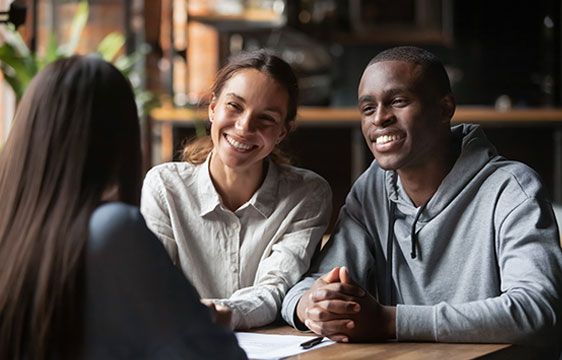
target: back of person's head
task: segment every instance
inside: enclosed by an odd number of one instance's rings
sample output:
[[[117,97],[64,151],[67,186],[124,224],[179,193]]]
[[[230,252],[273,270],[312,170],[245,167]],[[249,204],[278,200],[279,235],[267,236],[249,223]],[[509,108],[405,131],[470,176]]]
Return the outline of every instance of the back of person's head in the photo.
[[[415,64],[420,67],[422,76],[425,84],[431,84],[439,96],[443,96],[451,94],[451,90],[449,78],[441,60],[437,56],[426,50],[418,47],[410,46],[401,46],[385,50],[376,55],[369,63],[367,67],[376,63],[386,61],[401,61]]]
[[[42,359],[56,353],[60,357],[71,357],[67,346],[78,331],[80,299],[80,272],[83,248],[88,236],[89,217],[108,189],[115,189],[118,200],[135,205],[139,203],[141,177],[141,159],[138,117],[133,92],[126,78],[112,65],[98,58],[77,56],[50,64],[36,76],[25,93],[19,105],[9,137],[0,154],[0,261],[2,268],[0,275],[0,359],[25,358]]]
[[[294,127],[294,123],[297,113],[299,90],[297,77],[289,64],[268,50],[262,49],[260,50],[242,52],[235,55],[230,58],[227,64],[218,71],[215,81],[211,88],[211,96],[215,97],[219,97],[227,81],[240,71],[247,69],[255,69],[267,75],[277,82],[288,93],[287,115],[285,119],[285,125],[289,133]],[[191,163],[198,164],[204,162],[207,156],[212,149],[213,145],[210,137],[206,136],[192,141],[185,146],[182,156],[183,160]],[[278,148],[275,148],[271,155],[274,162],[282,164],[291,162]]]

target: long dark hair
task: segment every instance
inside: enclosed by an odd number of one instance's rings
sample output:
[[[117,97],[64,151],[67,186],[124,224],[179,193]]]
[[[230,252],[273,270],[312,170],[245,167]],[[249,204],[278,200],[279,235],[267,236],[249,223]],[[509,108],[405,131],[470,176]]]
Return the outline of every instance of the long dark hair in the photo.
[[[255,69],[267,75],[273,79],[287,91],[288,97],[287,115],[285,119],[285,125],[288,131],[292,130],[292,124],[295,120],[297,113],[299,91],[297,79],[290,65],[280,58],[272,54],[269,50],[261,50],[242,52],[230,58],[228,62],[224,67],[220,69],[211,90],[213,96],[218,97],[227,81],[235,75],[238,71],[246,69]],[[199,164],[204,162],[207,156],[214,146],[209,135],[191,140],[184,148],[182,154],[182,159],[190,163]],[[272,160],[276,163],[281,164],[286,164],[290,162],[287,156],[276,146],[271,155]]]
[[[0,154],[0,262],[0,359],[44,359],[53,354],[62,357],[69,357],[67,342],[74,335],[80,319],[80,279],[84,245],[88,238],[88,226],[90,215],[101,200],[102,194],[110,188],[116,189],[119,200],[138,206],[141,186],[141,159],[138,117],[132,90],[126,78],[112,65],[98,58],[77,56],[48,65],[32,82],[19,104],[10,135]]]

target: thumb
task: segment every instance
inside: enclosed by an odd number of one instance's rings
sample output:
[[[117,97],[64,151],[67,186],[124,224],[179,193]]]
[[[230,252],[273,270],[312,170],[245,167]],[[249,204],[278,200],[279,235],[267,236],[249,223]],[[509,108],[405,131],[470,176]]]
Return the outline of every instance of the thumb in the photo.
[[[322,277],[322,280],[327,283],[332,283],[341,281],[340,280],[340,275],[339,277],[340,269],[339,267],[336,267]]]
[[[339,270],[339,278],[340,278],[342,283],[356,285],[356,283],[352,280],[350,276],[349,271],[346,267],[340,267]]]

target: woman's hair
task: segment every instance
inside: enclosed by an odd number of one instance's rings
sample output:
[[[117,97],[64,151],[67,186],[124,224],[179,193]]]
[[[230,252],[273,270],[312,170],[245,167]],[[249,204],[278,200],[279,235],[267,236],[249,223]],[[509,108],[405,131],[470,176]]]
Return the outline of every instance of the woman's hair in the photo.
[[[112,65],[96,57],[74,57],[52,63],[34,78],[19,104],[10,135],[0,155],[0,265],[0,359],[42,359],[54,354],[61,358],[70,357],[68,347],[79,330],[84,246],[88,238],[89,219],[95,207],[100,204],[103,192],[115,187],[120,201],[135,205],[139,204],[141,178],[141,156],[138,117],[132,90],[126,78]]]
[[[273,79],[287,91],[288,97],[287,115],[285,119],[285,125],[288,131],[292,130],[292,123],[296,117],[299,92],[297,79],[293,71],[288,63],[266,50],[255,50],[257,51],[242,52],[230,58],[227,64],[219,70],[215,81],[211,89],[212,96],[219,97],[223,88],[227,81],[235,75],[238,71],[248,69],[255,69],[267,75]],[[193,164],[200,164],[204,162],[206,158],[213,148],[213,144],[210,136],[202,136],[194,139],[187,143],[182,152],[182,159]],[[291,162],[286,155],[276,146],[270,156],[275,163],[282,164],[287,164]]]

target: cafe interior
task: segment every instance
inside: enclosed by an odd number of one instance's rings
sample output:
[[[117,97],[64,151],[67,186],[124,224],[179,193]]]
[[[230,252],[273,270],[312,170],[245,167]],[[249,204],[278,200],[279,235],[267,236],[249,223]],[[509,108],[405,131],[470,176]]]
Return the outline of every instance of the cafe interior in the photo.
[[[515,1],[457,0],[88,0],[0,0],[0,146],[7,138],[21,92],[34,73],[25,67],[28,61],[47,63],[57,57],[96,52],[125,71],[134,89],[141,120],[144,171],[160,163],[180,160],[181,147],[187,140],[205,133],[209,128],[207,109],[209,91],[217,71],[231,55],[247,50],[269,49],[289,63],[298,77],[300,95],[296,129],[281,146],[296,166],[310,169],[324,177],[332,188],[333,214],[327,233],[331,231],[350,187],[374,159],[361,134],[359,111],[357,107],[357,88],[362,72],[369,60],[381,50],[400,45],[414,45],[430,50],[444,62],[458,107],[451,122],[479,124],[502,156],[526,163],[539,174],[552,200],[559,225],[562,220],[562,8],[560,0]],[[20,54],[21,67],[11,64],[8,47]]]
[[[539,173],[555,205],[562,204],[562,146],[561,3],[556,0],[540,0],[536,2],[432,0],[147,0],[93,0],[86,2],[67,0],[0,0],[1,19],[0,34],[4,40],[13,38],[15,26],[30,55],[47,60],[54,37],[59,48],[82,54],[99,51],[110,34],[119,38],[109,46],[111,61],[126,63],[142,117],[144,160],[145,168],[178,158],[179,150],[186,140],[205,132],[208,127],[207,114],[204,109],[215,74],[231,55],[244,50],[267,48],[279,55],[292,66],[298,77],[300,92],[298,128],[282,145],[295,165],[310,169],[322,175],[332,185],[334,210],[340,208],[352,183],[374,158],[362,140],[357,102],[357,86],[363,69],[370,59],[381,50],[398,45],[415,45],[432,51],[445,63],[458,107],[452,122],[480,123],[501,155],[528,164]],[[0,102],[0,141],[6,140],[18,98],[10,82],[2,80]],[[84,19],[82,26],[76,29],[80,16]],[[331,225],[338,214],[335,210]]]

